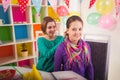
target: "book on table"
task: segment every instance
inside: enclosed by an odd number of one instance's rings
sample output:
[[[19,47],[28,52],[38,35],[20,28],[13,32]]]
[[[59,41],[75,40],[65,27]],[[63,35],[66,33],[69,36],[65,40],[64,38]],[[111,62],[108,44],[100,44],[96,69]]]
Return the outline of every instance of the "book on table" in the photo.
[[[78,74],[72,71],[59,71],[57,72],[52,72],[51,74],[54,78],[56,80],[88,80]]]

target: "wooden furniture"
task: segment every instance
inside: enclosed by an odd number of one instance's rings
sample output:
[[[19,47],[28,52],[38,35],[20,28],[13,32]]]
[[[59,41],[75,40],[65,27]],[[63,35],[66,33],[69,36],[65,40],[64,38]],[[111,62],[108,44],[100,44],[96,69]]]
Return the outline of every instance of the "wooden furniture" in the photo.
[[[43,17],[47,16],[51,16],[53,18],[57,21],[58,30],[59,32],[60,20],[60,19],[58,15],[54,12],[53,8],[49,5],[47,0],[42,0],[42,6],[40,10],[40,16],[36,16],[36,12],[35,8],[30,0],[29,1],[27,5],[26,10],[24,14],[21,13],[20,10],[18,3],[18,0],[11,0],[10,6],[9,7],[7,11],[5,13],[2,6],[2,2],[0,0],[0,19],[2,19],[3,24],[0,24],[0,66],[5,65],[14,64],[12,65],[21,66],[26,66],[31,67],[31,64],[36,64],[36,58],[35,60],[36,54],[36,31],[41,31],[41,22],[43,18]],[[28,56],[26,57],[22,57],[21,52],[21,44],[24,43],[25,43],[27,47],[28,52]]]

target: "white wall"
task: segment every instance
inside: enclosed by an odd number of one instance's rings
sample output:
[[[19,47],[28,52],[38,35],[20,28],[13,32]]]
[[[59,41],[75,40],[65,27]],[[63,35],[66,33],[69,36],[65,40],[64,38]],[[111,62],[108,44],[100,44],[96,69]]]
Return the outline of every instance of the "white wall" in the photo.
[[[120,80],[120,35],[119,37],[120,31],[120,23],[117,23],[117,25],[115,29],[113,30],[106,30],[101,28],[97,25],[95,26],[89,25],[86,21],[86,19],[88,15],[89,14],[93,12],[97,12],[95,8],[95,4],[91,9],[88,9],[89,3],[90,0],[82,0],[82,2],[80,6],[82,7],[80,8],[74,8],[76,9],[80,9],[77,11],[79,11],[82,13],[80,14],[84,22],[84,29],[83,33],[92,34],[98,34],[107,35],[111,36],[110,46],[110,50],[109,63],[109,67],[108,80]],[[71,0],[72,6],[70,8],[73,6],[79,5],[80,0]],[[120,21],[120,16],[119,19],[117,22]]]

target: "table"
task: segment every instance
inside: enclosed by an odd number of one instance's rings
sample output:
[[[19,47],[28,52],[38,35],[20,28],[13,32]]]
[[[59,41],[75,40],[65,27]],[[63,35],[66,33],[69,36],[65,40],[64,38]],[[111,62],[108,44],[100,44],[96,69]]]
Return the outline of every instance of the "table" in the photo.
[[[64,71],[52,72],[52,74],[48,72],[40,71],[38,72],[40,72],[43,79],[44,80],[88,80],[84,78],[76,73],[72,71]],[[31,71],[31,68],[19,67],[15,67],[22,73],[23,73]],[[13,67],[9,66],[2,66],[1,65],[0,70],[10,69],[13,69]],[[18,74],[17,71],[16,74]]]

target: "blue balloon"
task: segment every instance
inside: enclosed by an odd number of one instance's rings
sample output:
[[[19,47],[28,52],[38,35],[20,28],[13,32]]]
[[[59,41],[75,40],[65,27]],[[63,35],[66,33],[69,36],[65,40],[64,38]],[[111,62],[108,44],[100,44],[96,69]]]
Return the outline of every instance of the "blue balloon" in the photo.
[[[35,8],[37,13],[39,14],[41,8],[42,2],[42,0],[32,0],[33,5]]]

